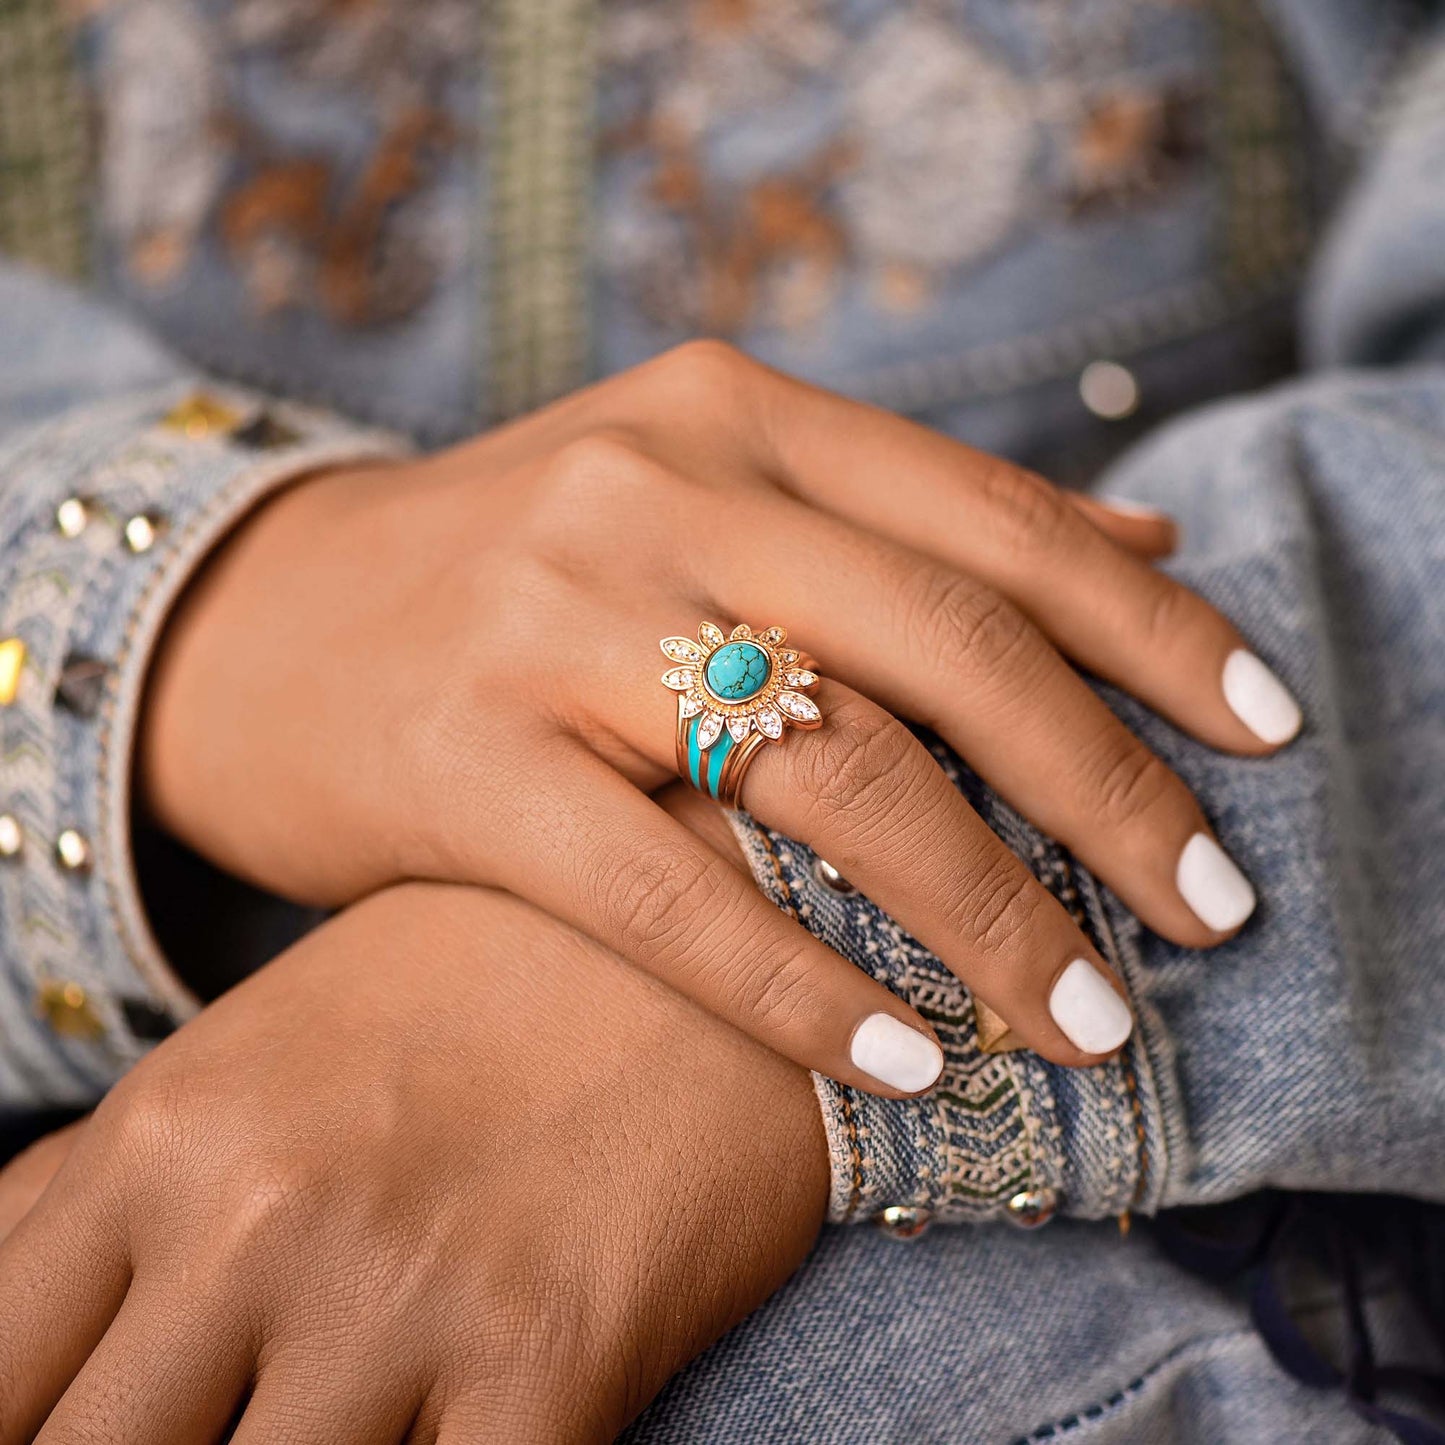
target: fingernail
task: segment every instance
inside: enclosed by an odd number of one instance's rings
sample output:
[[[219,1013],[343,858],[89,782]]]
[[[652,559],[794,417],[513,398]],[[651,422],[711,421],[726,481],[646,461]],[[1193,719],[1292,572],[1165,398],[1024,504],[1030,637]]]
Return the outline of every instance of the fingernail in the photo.
[[[1081,958],[1073,960],[1055,982],[1048,999],[1050,1012],[1058,1026],[1075,1046],[1085,1053],[1103,1054],[1112,1052],[1125,1042],[1132,1030],[1132,1016],[1128,1006],[1097,968],[1087,960]]]
[[[880,1012],[868,1016],[856,1029],[851,1041],[850,1056],[855,1067],[883,1084],[903,1092],[914,1093],[929,1087],[939,1078],[944,1062],[942,1050],[932,1039],[889,1014]]]
[[[1228,704],[1239,719],[1263,741],[1275,745],[1286,743],[1297,734],[1302,724],[1302,713],[1296,701],[1272,671],[1256,656],[1247,650],[1237,649],[1228,656],[1223,671],[1223,689]]]
[[[1256,894],[1249,880],[1217,842],[1206,834],[1198,833],[1191,837],[1180,855],[1176,875],[1177,888],[1193,912],[1211,929],[1225,933],[1238,927],[1253,913],[1257,901]]]
[[[1105,507],[1123,516],[1149,521],[1164,522],[1172,522],[1170,515],[1156,508],[1129,500],[1112,496],[1095,498]]]

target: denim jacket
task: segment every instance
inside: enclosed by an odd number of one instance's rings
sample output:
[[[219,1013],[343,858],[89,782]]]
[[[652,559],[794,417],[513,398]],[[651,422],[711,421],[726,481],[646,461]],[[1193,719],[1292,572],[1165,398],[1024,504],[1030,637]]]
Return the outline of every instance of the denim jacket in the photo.
[[[1207,958],[1162,942],[940,746],[941,765],[1078,919],[1130,984],[1140,1025],[1120,1060],[1081,1072],[982,1047],[967,990],[880,910],[818,867],[808,849],[737,817],[760,887],[847,956],[912,1000],[937,1027],[949,1060],[939,1088],[921,1102],[886,1102],[817,1079],[833,1161],[833,1220],[1041,1221],[1057,1209],[1088,1218],[1224,1198],[1265,1183],[1445,1195],[1445,1111],[1439,1054],[1445,683],[1439,590],[1445,413],[1445,39],[1433,7],[1397,0],[979,0],[940,7],[843,0],[678,5],[642,0],[453,0],[333,8],[312,0],[110,0],[67,29],[48,0],[16,0],[0,14],[0,243],[22,263],[0,268],[0,1112],[88,1103],[197,1006],[164,958],[138,887],[129,800],[130,751],[147,663],[170,604],[227,527],[279,485],[317,467],[459,437],[699,332],[720,334],[784,369],[891,406],[1055,474],[1176,510],[1186,522],[1178,573],[1233,614],[1305,703],[1311,727],[1289,755],[1266,765],[1205,754],[1120,696],[1109,699],[1197,790],[1266,902],[1248,931]]]

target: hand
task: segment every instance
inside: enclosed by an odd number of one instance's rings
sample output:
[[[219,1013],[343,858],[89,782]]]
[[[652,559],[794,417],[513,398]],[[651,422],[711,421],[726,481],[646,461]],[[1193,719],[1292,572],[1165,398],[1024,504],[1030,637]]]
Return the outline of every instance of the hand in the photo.
[[[504,1439],[517,1445],[609,1441],[675,1370],[768,1296],[800,1262],[821,1223],[827,1192],[826,1145],[808,1076],[526,903],[483,890],[416,884],[359,903],[206,1010],[131,1072],[69,1141],[57,1140],[0,1176],[0,1197],[16,1198],[15,1176],[60,1171],[0,1248],[0,1445],[90,1445],[199,1445],[220,1439],[239,1412],[235,1445],[384,1445]]]
[[[712,850],[662,813],[646,795],[674,773],[675,696],[660,685],[659,637],[693,631],[698,621],[782,623],[820,660],[823,727],[763,749],[747,778],[742,802],[760,819],[814,847],[942,958],[1032,1048],[1062,1064],[1090,1064],[1122,1043],[1130,1021],[1119,984],[1068,916],[962,800],[922,745],[886,709],[933,726],[1011,803],[1068,846],[1154,928],[1185,945],[1212,946],[1243,922],[1253,893],[1214,843],[1196,800],[1083,683],[1064,656],[1127,688],[1211,745],[1262,755],[1297,725],[1297,711],[1219,614],[1100,528],[1147,551],[1159,529],[1071,503],[1041,479],[885,413],[812,389],[710,343],[689,346],[462,447],[407,465],[314,477],[266,505],[222,550],[179,610],[157,661],[140,743],[141,791],[164,825],[224,867],[295,897],[336,905],[406,876],[487,883],[528,898],[678,987],[789,1058],[876,1093],[912,1093],[932,1082],[942,1058],[917,1015],[764,901]],[[859,1051],[877,1013],[910,1026],[891,1057]],[[1273,705],[1260,737],[1242,719]]]

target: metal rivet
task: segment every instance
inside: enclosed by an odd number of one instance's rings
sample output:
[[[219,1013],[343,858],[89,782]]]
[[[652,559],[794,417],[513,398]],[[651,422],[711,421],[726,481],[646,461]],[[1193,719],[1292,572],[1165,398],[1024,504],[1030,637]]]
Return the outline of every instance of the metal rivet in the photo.
[[[160,422],[164,428],[181,433],[191,440],[201,440],[218,433],[228,434],[242,422],[241,414],[217,399],[204,393],[195,393],[176,405]]]
[[[893,1239],[906,1240],[917,1238],[928,1229],[932,1221],[932,1211],[923,1206],[891,1206],[882,1210],[875,1218],[876,1225],[880,1232]]]
[[[18,693],[21,675],[26,657],[26,648],[24,642],[15,636],[0,641],[0,707],[8,706],[13,703]]]
[[[155,543],[164,527],[164,520],[155,514],[142,513],[131,517],[125,524],[123,533],[126,546],[134,554],[139,555],[149,551]]]
[[[858,890],[828,861],[820,857],[815,862],[813,870],[814,876],[818,882],[832,891],[844,896],[853,894]]]
[[[262,411],[252,420],[232,432],[231,441],[238,445],[255,450],[273,450],[293,445],[301,440],[301,433],[277,420],[269,411]]]
[[[55,848],[56,859],[61,867],[67,871],[79,873],[89,870],[92,860],[92,854],[89,842],[78,830],[72,828],[63,830],[56,839]]]
[[[65,661],[57,685],[56,702],[81,718],[92,718],[98,711],[108,674],[107,665],[99,660],[72,653]]]
[[[55,525],[60,534],[69,539],[76,539],[85,531],[90,519],[90,511],[85,501],[79,497],[72,496],[66,498],[58,505],[55,515]]]
[[[1117,362],[1101,360],[1089,363],[1082,371],[1078,385],[1081,398],[1090,412],[1101,419],[1120,420],[1132,415],[1138,408],[1140,401],[1140,390],[1137,380],[1130,370]]]
[[[0,814],[0,858],[14,858],[21,852],[24,839],[23,830],[17,818],[10,814]]]
[[[1026,1229],[1037,1228],[1049,1222],[1057,1210],[1059,1200],[1055,1190],[1048,1188],[1022,1191],[1009,1198],[1006,1205],[1007,1217],[1013,1224]]]
[[[39,984],[36,1000],[37,1012],[57,1034],[67,1037],[92,1039],[100,1037],[104,1032],[104,1026],[90,1001],[84,988],[77,983],[46,979]]]

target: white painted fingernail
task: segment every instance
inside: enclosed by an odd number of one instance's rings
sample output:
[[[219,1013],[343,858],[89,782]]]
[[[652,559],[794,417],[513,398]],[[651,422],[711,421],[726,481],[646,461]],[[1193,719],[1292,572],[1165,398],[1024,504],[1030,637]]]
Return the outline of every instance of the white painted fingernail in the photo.
[[[1302,713],[1296,701],[1272,671],[1256,656],[1247,650],[1237,649],[1228,656],[1223,671],[1223,689],[1228,704],[1239,719],[1264,742],[1275,745],[1286,743],[1298,733],[1302,723]]]
[[[1230,931],[1242,924],[1253,912],[1257,901],[1255,890],[1245,875],[1216,841],[1206,834],[1198,833],[1191,837],[1180,855],[1176,873],[1176,880],[1179,891],[1190,908],[1208,927],[1221,932]]]
[[[1122,516],[1150,521],[1166,522],[1174,520],[1166,512],[1144,504],[1113,496],[1095,498],[1100,504]]]
[[[912,1093],[928,1088],[937,1080],[943,1068],[944,1058],[941,1047],[929,1037],[889,1014],[878,1012],[867,1017],[853,1033],[849,1054],[855,1067],[883,1084],[903,1092]]]
[[[1073,960],[1055,982],[1048,999],[1050,1012],[1058,1026],[1075,1046],[1084,1052],[1102,1054],[1111,1052],[1123,1044],[1132,1031],[1132,1016],[1128,1006],[1097,968],[1087,960],[1081,958]]]

